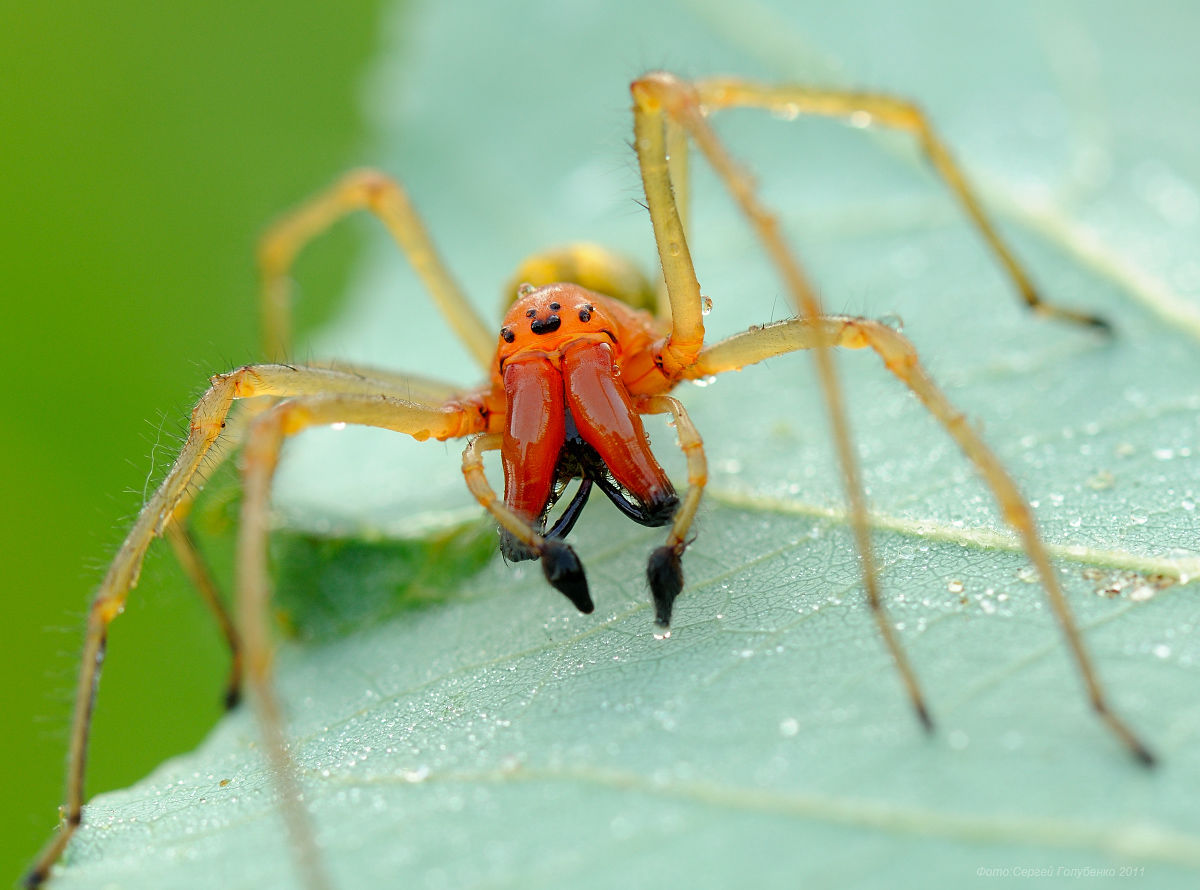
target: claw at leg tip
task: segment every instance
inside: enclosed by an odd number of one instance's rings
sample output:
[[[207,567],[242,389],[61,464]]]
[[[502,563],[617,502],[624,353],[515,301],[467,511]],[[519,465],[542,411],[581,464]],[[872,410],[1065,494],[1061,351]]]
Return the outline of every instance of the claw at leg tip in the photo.
[[[930,715],[923,702],[916,702],[915,707],[918,718],[925,732],[931,735],[935,732],[935,725]]]
[[[1148,749],[1140,743],[1136,743],[1133,752],[1135,757],[1141,765],[1147,768],[1153,768],[1157,766],[1158,760],[1156,756]]]

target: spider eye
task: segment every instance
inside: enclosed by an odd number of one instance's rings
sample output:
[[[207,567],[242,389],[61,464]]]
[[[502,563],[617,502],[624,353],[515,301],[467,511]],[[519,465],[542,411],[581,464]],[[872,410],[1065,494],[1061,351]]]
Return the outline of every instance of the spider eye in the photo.
[[[515,334],[508,328],[506,327],[501,329],[500,334],[504,341],[511,344],[515,339]]]
[[[531,308],[525,313],[526,317],[531,318],[536,317],[537,313],[536,309]]]
[[[590,306],[580,309],[578,316],[580,321],[585,323],[590,321],[591,317]]]
[[[558,311],[561,307],[558,302],[551,302],[548,308],[552,311]]]

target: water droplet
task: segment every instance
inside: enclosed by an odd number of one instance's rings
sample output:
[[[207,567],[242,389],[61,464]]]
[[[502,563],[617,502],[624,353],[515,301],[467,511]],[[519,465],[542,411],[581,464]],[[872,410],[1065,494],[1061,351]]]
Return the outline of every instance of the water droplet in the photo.
[[[964,584],[961,580],[955,579],[948,582],[947,587],[948,591],[952,593],[962,593],[965,588]]]
[[[678,241],[669,241],[667,247],[667,251],[670,256],[675,257],[680,256],[682,250],[681,245]]]
[[[1039,583],[1039,576],[1037,570],[1031,566],[1026,566],[1018,570],[1017,575],[1018,579],[1024,583],[1033,584]]]
[[[713,302],[711,298],[707,296],[702,296],[702,315],[707,316],[712,310],[713,306]]]
[[[788,121],[795,120],[799,115],[801,110],[798,104],[793,103],[789,103],[784,105],[775,107],[771,111],[772,116],[779,120]]]
[[[691,382],[696,386],[703,388],[707,387],[713,384],[717,379],[715,375],[709,375],[702,377],[693,379]]]
[[[1196,510],[1196,501],[1190,498],[1184,498],[1181,502],[1182,508],[1190,512]]]
[[[898,314],[890,313],[883,316],[878,319],[879,323],[897,332],[902,332],[904,328],[904,323],[902,318]]]
[[[403,781],[411,783],[419,783],[425,781],[431,774],[430,766],[422,765],[414,769],[402,770],[398,777]]]
[[[1175,451],[1171,448],[1155,448],[1152,453],[1155,459],[1162,461],[1170,460],[1175,457]]]
[[[1086,484],[1091,490],[1100,491],[1110,489],[1116,480],[1114,474],[1107,470],[1100,470],[1086,480]]]
[[[1130,515],[1130,521],[1136,525],[1145,525],[1148,521],[1148,515],[1141,513],[1135,513]]]
[[[523,297],[533,293],[536,289],[534,285],[528,282],[523,282],[518,286],[517,291],[519,297]]]
[[[868,111],[859,110],[852,113],[849,118],[849,122],[852,127],[859,128],[864,128],[871,125],[873,117]]]
[[[339,431],[345,429],[347,424],[344,422],[336,422],[330,425],[330,427],[333,430]]]
[[[793,737],[797,735],[799,731],[799,722],[797,719],[788,717],[781,721],[779,725],[779,732],[785,737]]]
[[[1169,646],[1165,644],[1158,644],[1152,651],[1155,656],[1161,659],[1165,659],[1171,656],[1171,650]]]

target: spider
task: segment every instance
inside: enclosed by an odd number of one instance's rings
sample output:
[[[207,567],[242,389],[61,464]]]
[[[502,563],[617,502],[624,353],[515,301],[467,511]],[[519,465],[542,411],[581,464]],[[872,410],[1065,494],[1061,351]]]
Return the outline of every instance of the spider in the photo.
[[[109,624],[122,610],[152,539],[165,535],[217,618],[233,654],[226,701],[232,707],[249,685],[307,881],[326,886],[286,749],[281,711],[270,684],[267,543],[271,483],[285,439],[313,426],[350,423],[392,429],[420,440],[468,438],[461,467],[469,490],[499,526],[501,551],[509,561],[539,560],[547,581],[586,614],[594,608],[583,564],[566,539],[594,487],[638,524],[668,527],[666,541],[650,553],[646,575],[657,624],[666,629],[684,582],[683,558],[708,474],[702,440],[681,402],[669,394],[679,383],[735,370],[789,352],[812,349],[839,456],[868,605],[922,727],[933,730],[929,709],[881,600],[860,476],[832,360],[832,348],[871,349],[939,421],[980,473],[1038,572],[1096,714],[1138,762],[1151,766],[1154,754],[1110,708],[1023,497],[998,459],[923,369],[910,342],[892,327],[864,318],[827,315],[747,174],[735,163],[706,120],[711,112],[734,107],[852,118],[913,134],[1033,313],[1107,331],[1103,319],[1046,302],[996,231],[947,148],[915,103],[888,95],[758,84],[728,77],[687,82],[665,72],[652,72],[632,82],[634,145],[661,266],[659,287],[642,277],[628,261],[596,245],[576,244],[532,257],[521,266],[508,292],[512,303],[499,329],[488,328],[457,286],[400,184],[375,170],[356,171],[275,224],[260,245],[266,354],[274,360],[217,375],[192,411],[190,430],[176,462],[137,518],[104,578],[90,609],[71,732],[62,827],[38,857],[25,882],[32,888],[42,884],[82,821],[87,741]],[[345,365],[289,364],[289,269],[302,247],[343,215],[366,208],[384,223],[427,287],[442,314],[488,376],[484,385],[468,391],[415,376]],[[750,224],[784,283],[798,316],[705,344],[702,295],[684,233],[688,199],[687,154],[692,144],[708,160]],[[184,524],[200,472],[240,445],[244,495],[237,541],[236,618],[229,616]],[[641,415],[671,414],[687,466],[687,489],[681,498],[650,449]],[[498,496],[484,474],[483,454],[500,451],[505,490]],[[576,478],[580,485],[555,519],[551,513]],[[242,412],[230,414],[235,400],[249,400]]]

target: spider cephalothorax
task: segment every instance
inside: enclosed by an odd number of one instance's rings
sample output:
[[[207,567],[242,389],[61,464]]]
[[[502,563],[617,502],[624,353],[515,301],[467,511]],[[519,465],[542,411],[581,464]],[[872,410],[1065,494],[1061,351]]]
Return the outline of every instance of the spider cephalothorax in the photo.
[[[594,483],[625,513],[645,525],[660,526],[670,522],[678,505],[677,493],[653,453],[623,373],[625,339],[644,339],[654,319],[605,296],[566,282],[538,288],[525,287],[503,320],[497,354],[497,371],[505,393],[506,419],[501,450],[505,484],[504,504],[548,539],[558,541],[570,531]],[[557,544],[540,553],[501,527],[501,550],[513,561],[543,557],[548,577],[563,576],[563,567],[570,559]],[[582,480],[577,493],[551,531],[545,532],[548,514],[572,477]],[[586,588],[581,568],[570,589]]]

